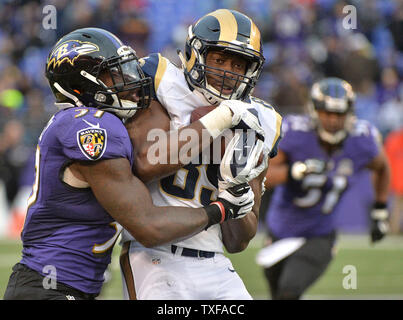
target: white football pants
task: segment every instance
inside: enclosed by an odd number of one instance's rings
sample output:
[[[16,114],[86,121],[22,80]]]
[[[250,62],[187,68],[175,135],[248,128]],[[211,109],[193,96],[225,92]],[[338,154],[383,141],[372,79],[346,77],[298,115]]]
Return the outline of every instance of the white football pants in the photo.
[[[234,269],[230,260],[220,253],[211,258],[198,258],[181,256],[181,248],[174,254],[170,252],[148,248],[133,246],[131,242],[126,242],[123,246],[120,259],[124,299],[151,300],[248,300],[252,299],[241,279]]]

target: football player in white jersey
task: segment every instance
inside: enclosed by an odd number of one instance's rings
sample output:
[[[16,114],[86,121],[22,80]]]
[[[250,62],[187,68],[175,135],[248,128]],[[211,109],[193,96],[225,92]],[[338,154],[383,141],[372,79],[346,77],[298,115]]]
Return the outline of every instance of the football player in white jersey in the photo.
[[[275,156],[280,135],[281,117],[269,104],[250,95],[257,81],[264,63],[259,30],[250,18],[234,10],[221,9],[206,15],[189,28],[184,57],[179,53],[183,64],[181,69],[159,54],[152,54],[145,58],[142,67],[143,71],[154,80],[155,95],[159,103],[154,103],[126,125],[136,150],[134,171],[146,182],[156,206],[172,205],[200,207],[215,200],[228,186],[232,182],[221,166],[208,163],[187,163],[181,160],[167,164],[153,163],[150,151],[155,141],[150,141],[149,133],[157,128],[172,133],[171,129],[178,129],[180,134],[183,128],[206,129],[212,138],[216,138],[225,128],[235,128],[231,118],[240,115],[247,128],[251,128],[264,137],[264,153],[270,157]],[[197,300],[252,299],[229,259],[223,255],[224,247],[230,254],[244,250],[257,231],[260,201],[268,161],[263,161],[264,167],[255,164],[260,174],[248,183],[256,196],[252,210],[242,218],[212,226],[194,236],[158,247],[146,248],[130,236],[128,232],[123,232],[122,239],[123,246],[120,259],[122,271],[125,299],[190,299]],[[191,112],[206,105],[219,106],[198,121],[190,124]],[[167,154],[174,153],[172,139],[166,138]],[[178,149],[189,141],[181,140],[176,143]],[[253,126],[253,116],[257,116],[259,124]],[[236,176],[234,185],[243,181]],[[199,152],[205,147],[199,144]],[[219,181],[218,174],[224,179]]]

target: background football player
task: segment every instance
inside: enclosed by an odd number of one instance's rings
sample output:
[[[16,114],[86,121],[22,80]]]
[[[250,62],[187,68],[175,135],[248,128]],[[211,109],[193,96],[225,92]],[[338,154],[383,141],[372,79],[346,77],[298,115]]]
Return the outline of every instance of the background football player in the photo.
[[[311,91],[310,115],[292,115],[285,117],[283,123],[284,135],[279,145],[277,157],[271,161],[266,183],[268,189],[276,186],[266,218],[269,235],[274,243],[258,253],[259,263],[263,266],[273,299],[299,299],[304,292],[326,269],[332,258],[336,237],[336,218],[334,212],[337,205],[344,192],[357,181],[357,176],[362,170],[369,169],[374,175],[375,202],[371,211],[371,241],[376,242],[383,238],[387,230],[387,222],[388,214],[386,205],[390,176],[389,167],[380,140],[380,136],[376,128],[364,120],[357,120],[354,116],[354,94],[352,88],[347,82],[337,78],[327,78],[313,84]]]
[[[218,171],[220,166],[208,163],[196,164],[179,163],[164,165],[151,163],[147,157],[150,144],[146,142],[146,136],[150,129],[157,127],[166,130],[188,127],[192,112],[199,107],[210,105],[219,106],[202,118],[202,123],[214,137],[216,127],[229,127],[223,106],[250,111],[245,116],[257,115],[264,133],[267,152],[273,157],[276,153],[276,147],[280,134],[281,118],[270,105],[250,95],[260,74],[264,62],[259,30],[250,18],[236,11],[223,9],[209,13],[189,28],[185,48],[185,56],[180,55],[183,64],[181,69],[159,54],[152,54],[144,59],[143,71],[153,78],[156,97],[163,106],[153,105],[127,124],[134,145],[138,147],[135,163],[137,173],[147,184],[155,204],[162,206],[170,204],[192,207],[201,207],[216,199],[219,189]],[[231,253],[243,251],[257,232],[257,227],[264,172],[249,184],[255,194],[255,204],[251,212],[234,224],[222,224],[222,228],[213,226],[190,238],[167,245],[147,249],[127,234],[123,232],[123,246],[121,261],[126,299],[252,299],[241,279],[234,270],[230,261],[223,255],[224,247]],[[221,176],[226,174],[220,169]]]
[[[253,193],[243,193],[245,206],[241,207],[219,202],[204,208],[164,207],[154,206],[148,191],[144,184],[132,174],[133,153],[131,141],[122,120],[133,115],[138,110],[149,106],[152,85],[151,79],[145,76],[139,66],[135,52],[112,34],[102,29],[87,28],[74,31],[60,39],[53,48],[48,58],[46,69],[47,78],[61,110],[52,117],[39,138],[36,156],[36,175],[32,193],[28,201],[29,207],[22,235],[23,248],[21,261],[14,266],[5,294],[4,299],[94,299],[100,292],[104,279],[104,272],[111,260],[111,251],[123,227],[145,246],[159,245],[200,231],[207,227],[231,217],[242,217],[253,203]]]

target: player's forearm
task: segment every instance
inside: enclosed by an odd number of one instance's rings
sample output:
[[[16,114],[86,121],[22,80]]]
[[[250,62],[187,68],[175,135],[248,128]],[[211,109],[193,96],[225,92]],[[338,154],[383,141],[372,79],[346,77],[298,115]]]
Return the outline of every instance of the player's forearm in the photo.
[[[106,160],[95,163],[76,164],[77,169],[83,176],[90,186],[95,196],[101,205],[106,211],[141,243],[147,247],[159,245],[183,237],[197,233],[204,229],[210,221],[209,216],[206,210],[202,208],[170,207],[157,207],[153,205],[152,199],[145,185],[136,177],[131,175],[129,160],[122,158],[116,159]]]
[[[375,200],[377,202],[386,203],[388,199],[389,194],[390,176],[390,169],[387,163],[385,163],[385,164],[373,173],[373,184],[374,188]]]
[[[204,229],[208,223],[208,217],[205,210],[202,208],[170,207],[153,207],[143,217],[139,222],[141,225],[137,224],[136,228],[131,233],[136,239],[146,247],[152,247],[171,242],[175,240],[186,238],[198,233]]]
[[[211,137],[200,121],[196,121],[188,126],[177,130],[166,132],[166,134],[160,135],[158,141],[149,141],[145,142],[137,153],[135,159],[135,165],[134,170],[136,174],[143,182],[147,182],[167,176],[174,173],[193,159],[199,156],[203,149],[210,145],[212,141]]]
[[[251,239],[256,235],[258,222],[254,213],[250,211],[244,218],[240,219],[236,219],[227,221],[221,224],[222,235],[223,243],[226,249],[230,253],[235,253],[240,252],[246,249]]]
[[[288,179],[289,171],[289,165],[285,163],[277,165],[271,165],[268,171],[267,170],[265,185],[266,189],[271,189],[280,184],[286,183]]]
[[[222,230],[223,242],[226,248],[229,253],[233,253],[240,252],[246,249],[251,239],[256,235],[258,222],[259,218],[259,211],[261,202],[261,198],[263,185],[262,186],[263,179],[266,173],[267,168],[261,175],[249,182],[250,185],[255,195],[254,204],[251,212],[247,214],[244,218],[227,221],[226,223],[222,224]]]

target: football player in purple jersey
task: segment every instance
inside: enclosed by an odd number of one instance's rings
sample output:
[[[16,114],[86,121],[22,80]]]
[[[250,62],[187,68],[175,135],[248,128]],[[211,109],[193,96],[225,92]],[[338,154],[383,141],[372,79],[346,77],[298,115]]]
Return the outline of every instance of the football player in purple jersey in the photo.
[[[371,242],[381,241],[387,231],[388,210],[386,206],[390,176],[390,169],[383,150],[379,133],[376,128],[368,122],[354,118],[354,93],[349,83],[337,78],[327,78],[315,83],[311,88],[310,115],[288,115],[283,122],[283,137],[279,144],[278,156],[270,162],[270,169],[267,174],[266,188],[275,188],[266,218],[267,226],[272,243],[258,254],[258,263],[263,266],[273,299],[299,299],[306,289],[316,281],[326,269],[332,258],[332,249],[335,243],[336,236],[334,212],[344,191],[356,182],[357,176],[362,170],[368,169],[373,172],[375,201],[370,213],[371,221]]]
[[[59,40],[49,54],[45,74],[56,99],[56,105],[60,110],[50,120],[39,138],[36,155],[36,174],[32,193],[28,201],[29,206],[22,234],[22,259],[13,268],[5,294],[3,299],[94,299],[100,292],[104,279],[104,273],[111,260],[111,251],[123,227],[146,247],[162,244],[197,233],[209,226],[233,218],[243,217],[253,204],[253,192],[243,195],[245,204],[239,206],[219,197],[217,202],[201,208],[154,206],[146,186],[132,173],[133,157],[133,148],[123,120],[134,115],[138,109],[147,108],[151,100],[152,82],[141,70],[135,51],[121,42],[116,36],[102,29],[94,28],[86,28],[73,31]]]

